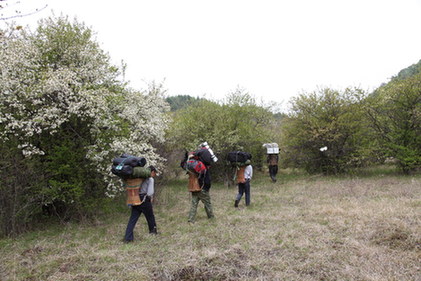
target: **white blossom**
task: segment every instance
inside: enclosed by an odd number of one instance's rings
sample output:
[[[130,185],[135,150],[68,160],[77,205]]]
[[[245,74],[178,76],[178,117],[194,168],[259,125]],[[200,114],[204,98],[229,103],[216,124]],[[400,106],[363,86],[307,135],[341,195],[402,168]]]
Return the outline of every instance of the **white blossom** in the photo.
[[[37,141],[42,134],[47,134],[53,137],[60,131],[61,127],[75,117],[82,121],[89,122],[89,130],[95,141],[89,145],[86,157],[96,164],[97,171],[101,173],[109,184],[108,195],[112,197],[120,188],[116,181],[110,181],[110,166],[112,158],[122,153],[144,156],[148,162],[162,169],[165,160],[151,144],[164,141],[164,131],[168,124],[165,113],[169,108],[164,100],[162,87],[153,85],[144,92],[128,89],[119,78],[119,73],[111,70],[108,55],[100,51],[96,43],[74,44],[62,49],[56,50],[60,45],[37,34],[24,30],[18,31],[2,32],[0,38],[0,141],[7,141],[14,135],[19,142],[19,148],[26,157],[44,154]],[[60,52],[60,60],[48,62],[44,57],[49,53]],[[39,24],[43,27],[54,24],[54,20],[48,19]]]

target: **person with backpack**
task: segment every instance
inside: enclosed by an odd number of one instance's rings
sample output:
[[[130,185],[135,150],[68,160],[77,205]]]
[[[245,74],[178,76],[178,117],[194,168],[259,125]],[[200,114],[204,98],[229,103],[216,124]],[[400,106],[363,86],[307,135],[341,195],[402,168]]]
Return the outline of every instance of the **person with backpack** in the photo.
[[[277,181],[276,176],[278,172],[278,154],[268,154],[267,156],[267,160],[269,171],[270,178],[271,178],[273,182],[275,182]]]
[[[150,176],[143,181],[139,190],[139,194],[141,205],[131,205],[131,214],[127,226],[124,239],[124,242],[128,243],[133,241],[134,237],[133,231],[137,222],[139,218],[142,213],[144,214],[147,222],[150,234],[157,234],[157,228],[154,214],[152,205],[154,192],[154,178],[158,172],[154,166],[149,166],[150,172],[151,170]]]
[[[194,223],[196,218],[197,208],[200,200],[204,205],[205,211],[207,215],[208,219],[214,218],[213,209],[209,190],[211,186],[211,180],[208,168],[205,172],[197,177],[190,175],[190,177],[193,177],[193,180],[189,180],[189,189],[191,189],[191,185],[196,185],[196,180],[200,189],[201,190],[195,191],[191,191],[191,207],[189,212],[188,221],[190,223]]]
[[[214,218],[213,208],[209,191],[211,187],[211,176],[209,171],[212,162],[216,162],[218,160],[211,150],[206,142],[201,144],[200,149],[194,152],[191,156],[191,158],[195,159],[204,164],[204,168],[199,171],[196,168],[196,172],[188,171],[189,179],[188,188],[191,194],[191,207],[189,212],[188,221],[190,223],[194,223],[196,217],[197,209],[199,201],[203,202],[208,219]]]
[[[266,143],[262,145],[267,149],[267,160],[269,171],[270,178],[271,178],[273,182],[277,182],[276,176],[278,172],[278,165],[279,155],[278,157],[279,151],[279,147],[277,143]]]
[[[237,175],[238,193],[236,197],[234,207],[238,208],[239,203],[244,193],[245,193],[245,202],[246,206],[250,206],[250,182],[252,178],[253,174],[253,169],[251,164],[237,168]]]

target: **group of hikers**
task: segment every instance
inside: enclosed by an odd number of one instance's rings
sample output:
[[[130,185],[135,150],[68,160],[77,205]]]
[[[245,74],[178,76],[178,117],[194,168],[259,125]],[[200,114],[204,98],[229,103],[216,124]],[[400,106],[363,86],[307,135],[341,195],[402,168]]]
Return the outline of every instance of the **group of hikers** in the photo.
[[[154,194],[154,178],[157,174],[157,169],[153,166],[149,166],[141,170],[140,166],[145,165],[146,161],[144,159],[135,157],[137,161],[133,162],[133,157],[130,159],[131,163],[126,160],[131,157],[122,155],[113,166],[112,170],[116,175],[120,175],[115,170],[129,170],[134,177],[128,178],[123,178],[123,185],[126,189],[127,193],[127,203],[131,208],[131,212],[123,241],[127,243],[132,242],[134,238],[133,232],[136,224],[141,214],[144,214],[147,222],[150,234],[158,234],[152,203]],[[186,154],[180,165],[187,173],[189,177],[188,185],[188,189],[191,194],[191,205],[188,217],[188,223],[194,223],[196,218],[197,208],[200,201],[204,204],[204,208],[207,216],[211,220],[214,216],[210,195],[211,181],[210,168],[212,163],[218,160],[206,142],[200,145],[198,150]],[[234,207],[238,208],[244,194],[245,196],[245,205],[249,206],[251,201],[250,192],[251,187],[250,183],[253,176],[253,168],[250,160],[252,156],[248,153],[236,151],[229,154],[228,159],[232,165],[236,167],[236,180],[238,191],[234,201]],[[276,176],[278,169],[278,157],[277,153],[268,153],[267,161],[269,169],[269,174],[273,182],[276,182]],[[146,171],[143,175],[141,171]]]

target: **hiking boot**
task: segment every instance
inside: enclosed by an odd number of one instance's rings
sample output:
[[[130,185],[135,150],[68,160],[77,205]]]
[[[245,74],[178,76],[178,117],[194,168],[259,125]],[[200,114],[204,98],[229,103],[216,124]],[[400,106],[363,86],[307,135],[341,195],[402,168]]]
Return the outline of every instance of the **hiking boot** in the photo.
[[[234,207],[237,208],[238,208],[239,200],[235,200],[235,202]]]
[[[156,235],[158,234],[156,226],[154,229],[149,232],[149,234]]]

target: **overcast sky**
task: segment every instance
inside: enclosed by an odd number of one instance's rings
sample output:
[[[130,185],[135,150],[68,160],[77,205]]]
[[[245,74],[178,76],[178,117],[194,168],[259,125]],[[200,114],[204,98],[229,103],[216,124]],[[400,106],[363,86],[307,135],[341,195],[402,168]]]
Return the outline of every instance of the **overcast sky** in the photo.
[[[103,49],[109,53],[114,63],[119,64],[122,59],[128,66],[126,76],[133,88],[144,89],[149,81],[163,82],[170,95],[181,95],[202,96],[219,100],[240,87],[259,99],[286,103],[291,97],[303,92],[310,92],[325,86],[340,89],[350,86],[356,86],[368,90],[372,90],[398,73],[402,69],[421,60],[421,0],[223,0],[204,1],[198,0],[101,1],[97,0],[21,0],[22,4],[33,3],[48,4],[47,8],[32,17],[14,19],[23,23],[51,15],[52,11],[57,15],[75,16],[96,32],[98,41]]]

